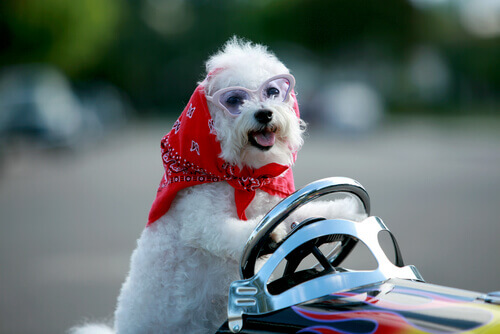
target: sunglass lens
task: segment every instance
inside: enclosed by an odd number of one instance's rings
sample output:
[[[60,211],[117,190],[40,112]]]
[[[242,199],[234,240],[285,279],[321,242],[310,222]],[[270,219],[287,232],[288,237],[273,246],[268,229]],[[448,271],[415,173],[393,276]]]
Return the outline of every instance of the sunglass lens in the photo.
[[[220,95],[219,100],[220,102],[231,114],[236,115],[241,113],[241,107],[245,101],[249,100],[249,95],[247,91],[241,90],[231,90]]]
[[[286,100],[290,90],[290,81],[285,78],[279,78],[269,82],[265,87],[264,86],[262,91],[263,99],[275,99],[281,102]]]

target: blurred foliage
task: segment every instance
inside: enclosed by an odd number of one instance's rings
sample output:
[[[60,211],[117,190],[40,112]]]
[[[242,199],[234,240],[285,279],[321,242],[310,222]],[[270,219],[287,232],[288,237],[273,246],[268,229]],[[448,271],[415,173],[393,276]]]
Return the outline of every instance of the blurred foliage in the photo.
[[[125,8],[120,0],[80,0],[76,1],[56,0],[17,0],[13,1],[3,1],[1,5],[1,16],[0,27],[2,52],[0,60],[4,63],[41,62],[51,63],[59,67],[68,74],[72,76],[84,75],[86,71],[92,71],[94,67],[98,65],[106,51],[111,48],[118,30],[120,20],[124,17]]]
[[[500,41],[499,37],[482,39],[471,36],[459,25],[452,9],[446,7],[439,10],[419,10],[404,0],[254,0],[59,0],[3,0],[0,4],[0,65],[37,62],[51,63],[63,70],[73,81],[96,80],[109,81],[125,91],[140,111],[179,109],[187,101],[196,81],[202,78],[204,70],[203,63],[207,56],[213,53],[231,36],[236,35],[269,45],[272,49],[299,48],[313,54],[315,65],[329,67],[339,53],[347,57],[374,57],[373,49],[396,68],[392,96],[387,98],[392,107],[402,110],[425,105],[425,101],[412,93],[402,68],[416,47],[422,45],[436,48],[446,61],[451,70],[451,93],[440,103],[447,106],[462,103],[490,101],[496,106],[500,85]]]
[[[380,1],[371,0],[365,1],[340,0],[334,1],[311,0],[307,1],[292,1],[282,0],[273,2],[270,6],[261,12],[258,17],[262,17],[262,36],[267,36],[268,42],[283,39],[302,45],[311,50],[316,51],[327,57],[337,49],[355,43],[363,42],[379,44],[397,51],[403,51],[413,40],[412,25],[413,10],[409,3],[397,0],[386,0],[382,7]]]

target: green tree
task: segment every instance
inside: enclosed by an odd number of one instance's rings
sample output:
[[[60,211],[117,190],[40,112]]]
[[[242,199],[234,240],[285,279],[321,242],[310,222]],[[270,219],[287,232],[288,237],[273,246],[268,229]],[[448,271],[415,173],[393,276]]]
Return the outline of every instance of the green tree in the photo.
[[[109,49],[114,42],[119,27],[126,13],[127,3],[122,0],[77,0],[73,1],[61,0],[2,0],[0,7],[0,36],[1,63],[44,62],[54,64],[62,69],[69,75],[76,76],[96,65]]]

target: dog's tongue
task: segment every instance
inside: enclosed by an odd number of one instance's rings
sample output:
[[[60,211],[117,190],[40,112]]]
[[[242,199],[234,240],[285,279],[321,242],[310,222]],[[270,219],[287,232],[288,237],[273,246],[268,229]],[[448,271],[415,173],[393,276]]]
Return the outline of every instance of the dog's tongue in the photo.
[[[253,133],[253,136],[256,142],[260,145],[264,147],[268,147],[274,145],[275,141],[275,133],[271,131],[265,130],[264,131],[256,132]]]

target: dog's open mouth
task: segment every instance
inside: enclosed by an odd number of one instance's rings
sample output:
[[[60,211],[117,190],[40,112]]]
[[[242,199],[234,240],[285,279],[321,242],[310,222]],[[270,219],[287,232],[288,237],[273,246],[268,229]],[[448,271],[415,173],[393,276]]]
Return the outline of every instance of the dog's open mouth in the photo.
[[[271,149],[275,143],[276,138],[275,129],[265,128],[265,129],[258,131],[253,131],[249,133],[249,140],[250,144],[260,149],[265,151]]]

